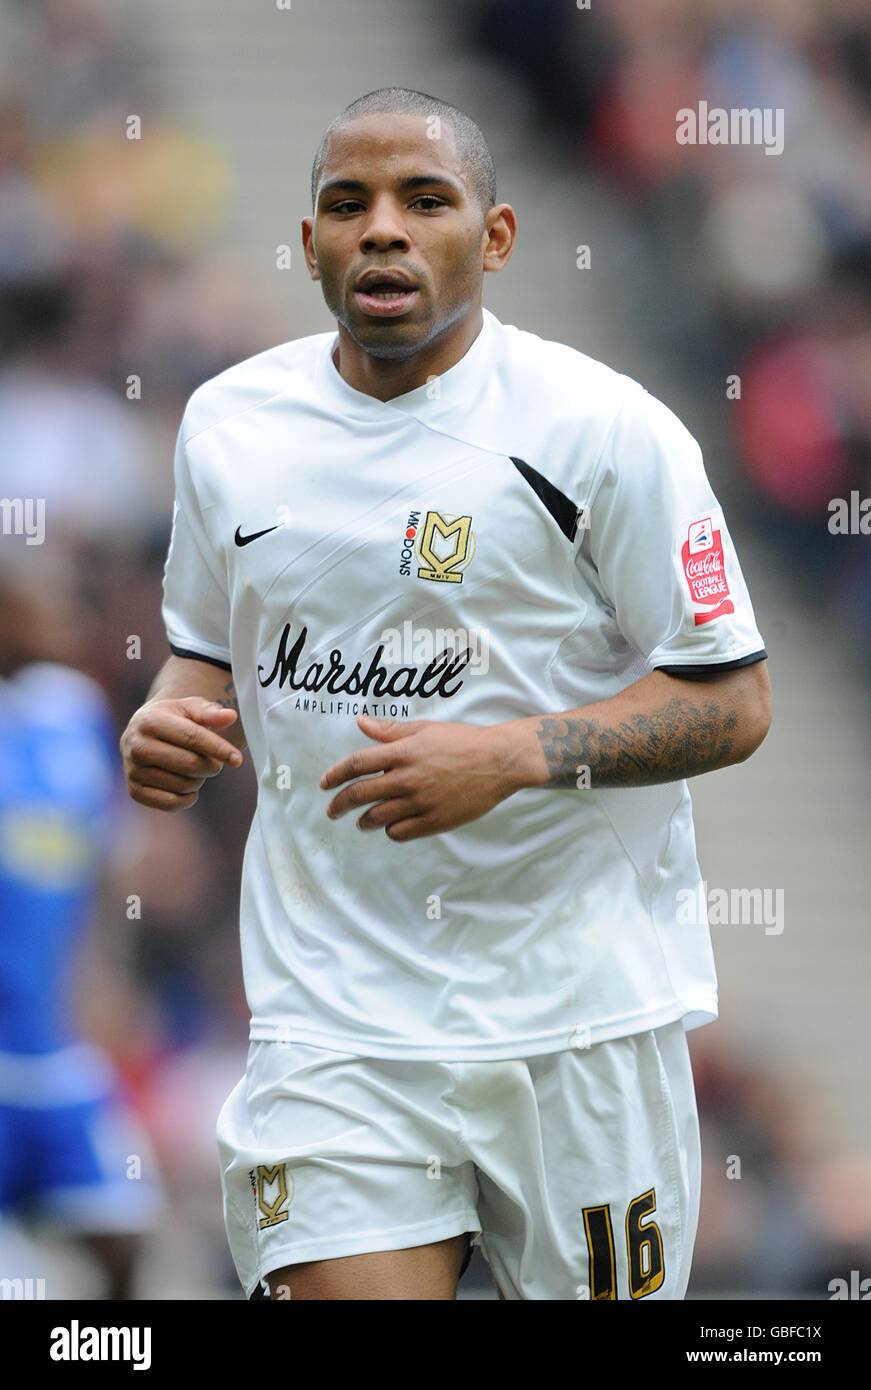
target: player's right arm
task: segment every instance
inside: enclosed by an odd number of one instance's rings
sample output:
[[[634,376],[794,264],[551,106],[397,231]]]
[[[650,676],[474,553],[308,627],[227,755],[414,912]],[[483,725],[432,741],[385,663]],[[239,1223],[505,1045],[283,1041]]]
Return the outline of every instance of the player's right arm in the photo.
[[[155,678],[145,703],[133,715],[120,740],[127,787],[132,799],[150,808],[172,812],[193,806],[206,779],[217,775],[226,765],[240,766],[245,742],[233,678],[229,634],[231,617],[226,572],[215,530],[206,525],[207,516],[215,517],[215,497],[208,478],[196,477],[196,459],[191,460],[191,441],[203,427],[204,417],[190,420],[190,401],[177,436],[174,463],[175,497],[171,535],[164,575],[162,613],[171,655]]]
[[[218,774],[225,765],[240,766],[243,760],[241,750],[246,746],[231,673],[212,663],[171,655],[156,677],[145,703],[135,712],[119,740],[128,792],[133,800],[149,808],[172,812],[194,806],[206,780]]]

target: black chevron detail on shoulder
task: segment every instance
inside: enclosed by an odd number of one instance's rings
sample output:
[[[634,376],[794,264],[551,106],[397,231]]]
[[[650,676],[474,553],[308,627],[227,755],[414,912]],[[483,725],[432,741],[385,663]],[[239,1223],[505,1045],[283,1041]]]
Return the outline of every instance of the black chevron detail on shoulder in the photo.
[[[574,542],[577,533],[580,510],[572,501],[553,484],[530,465],[520,458],[509,456],[517,469],[540,499],[569,541]]]

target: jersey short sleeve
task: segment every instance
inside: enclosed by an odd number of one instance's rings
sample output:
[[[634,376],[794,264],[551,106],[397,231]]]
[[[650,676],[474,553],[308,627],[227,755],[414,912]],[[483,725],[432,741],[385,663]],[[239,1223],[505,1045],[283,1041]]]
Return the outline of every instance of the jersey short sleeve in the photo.
[[[203,522],[201,506],[191,475],[183,421],[178,435],[174,460],[175,494],[171,537],[164,571],[162,615],[170,647],[174,654],[201,659],[231,669],[229,644],[230,606],[225,578],[222,574],[219,557],[210,541]]]
[[[742,572],[721,508],[707,478],[700,448],[691,434],[667,407],[639,387],[631,392],[618,413],[604,445],[589,515],[589,549],[606,602],[613,606],[618,628],[653,667],[677,674],[702,675],[715,668],[726,669],[763,659],[766,655]]]

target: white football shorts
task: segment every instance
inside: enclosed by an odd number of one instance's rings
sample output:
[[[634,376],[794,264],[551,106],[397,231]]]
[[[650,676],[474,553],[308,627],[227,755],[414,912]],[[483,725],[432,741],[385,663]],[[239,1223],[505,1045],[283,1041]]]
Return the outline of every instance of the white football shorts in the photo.
[[[424,1245],[470,1231],[480,1246],[504,1299],[539,1300],[685,1298],[699,1209],[701,1156],[695,1092],[685,1031],[680,1020],[650,1031],[534,1058],[475,1062],[370,1059],[294,1042],[251,1041],[246,1072],[224,1103],[217,1124],[225,1221],[232,1257],[247,1297],[263,1296],[267,1273],[295,1263]]]

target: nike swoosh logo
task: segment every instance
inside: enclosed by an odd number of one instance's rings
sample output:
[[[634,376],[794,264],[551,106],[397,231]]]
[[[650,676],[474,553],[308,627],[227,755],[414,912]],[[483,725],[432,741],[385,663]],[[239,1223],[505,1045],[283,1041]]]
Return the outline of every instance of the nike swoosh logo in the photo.
[[[273,526],[243,537],[241,533],[241,528],[237,527],[234,538],[236,545],[240,547],[244,546],[279,528],[278,526]]]

